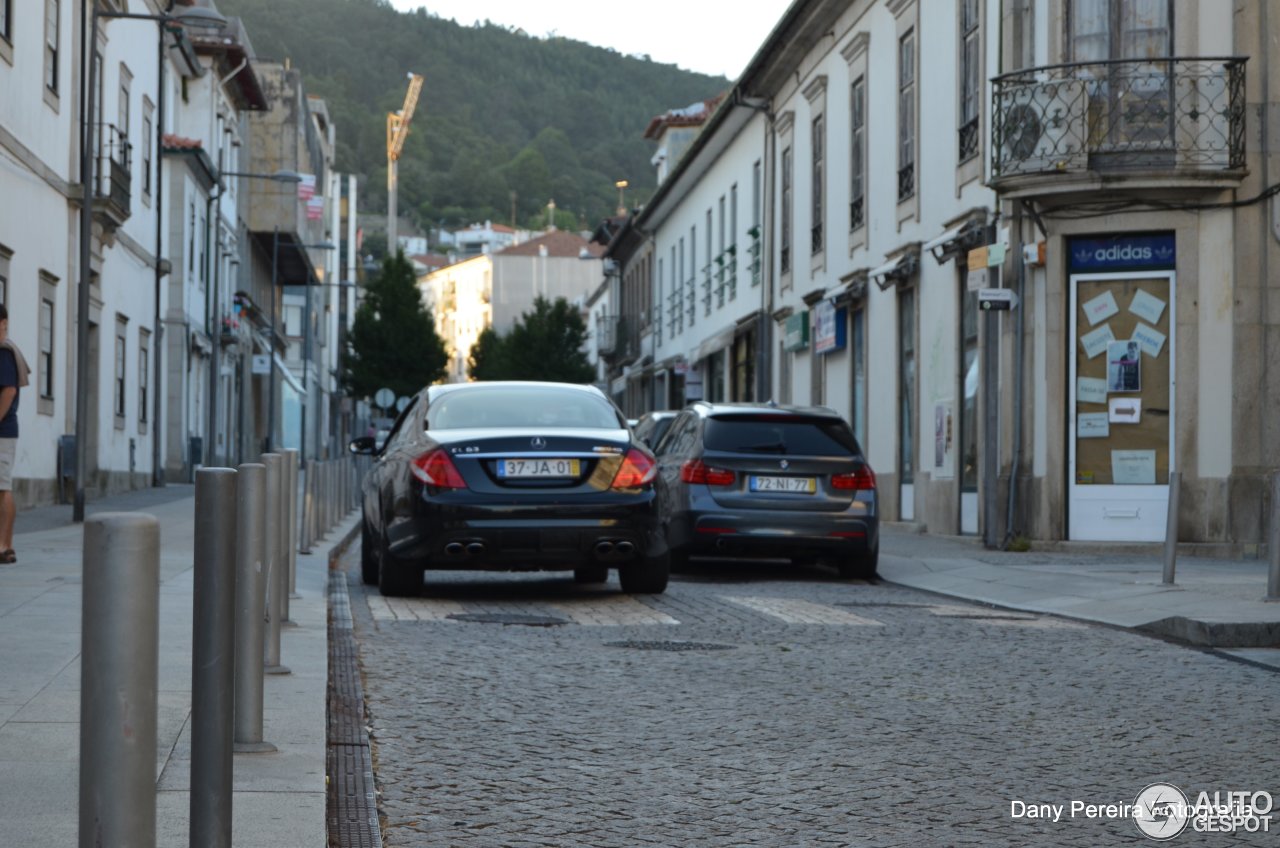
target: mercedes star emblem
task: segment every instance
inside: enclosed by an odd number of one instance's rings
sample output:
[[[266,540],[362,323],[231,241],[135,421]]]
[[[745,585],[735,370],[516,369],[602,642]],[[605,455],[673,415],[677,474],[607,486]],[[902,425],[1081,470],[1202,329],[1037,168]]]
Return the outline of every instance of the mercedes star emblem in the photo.
[[[780,467],[783,469],[787,469],[789,464],[787,460],[784,459],[780,461]]]
[[[531,444],[533,448],[538,449],[544,449],[546,446],[546,440],[541,437],[535,437],[531,439]]]

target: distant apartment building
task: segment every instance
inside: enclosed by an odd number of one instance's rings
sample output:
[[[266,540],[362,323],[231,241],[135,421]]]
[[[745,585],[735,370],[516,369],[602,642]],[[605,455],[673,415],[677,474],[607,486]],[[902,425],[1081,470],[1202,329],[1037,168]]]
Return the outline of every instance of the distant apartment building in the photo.
[[[476,339],[485,328],[492,327],[501,334],[508,332],[524,313],[531,311],[538,296],[553,301],[561,296],[572,303],[584,301],[600,283],[602,245],[592,244],[576,233],[554,230],[493,254],[483,254],[428,273],[418,281],[424,297],[435,318],[437,331],[446,344],[450,355],[448,382],[467,381],[467,362]]]

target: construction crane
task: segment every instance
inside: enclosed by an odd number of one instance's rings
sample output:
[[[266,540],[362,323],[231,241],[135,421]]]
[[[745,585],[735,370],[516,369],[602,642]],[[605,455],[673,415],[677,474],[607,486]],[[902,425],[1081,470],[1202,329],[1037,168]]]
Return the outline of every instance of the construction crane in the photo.
[[[398,248],[397,237],[397,209],[398,163],[407,136],[424,80],[423,76],[409,72],[409,86],[401,111],[387,114],[388,200],[387,246],[388,254],[394,256]]]

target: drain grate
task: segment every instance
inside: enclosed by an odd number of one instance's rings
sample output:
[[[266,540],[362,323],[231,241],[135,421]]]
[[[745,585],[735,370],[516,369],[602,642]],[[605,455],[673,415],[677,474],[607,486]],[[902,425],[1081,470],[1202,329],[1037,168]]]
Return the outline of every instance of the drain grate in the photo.
[[[556,617],[522,614],[486,613],[459,613],[446,616],[451,620],[466,622],[541,627],[550,627],[568,624],[567,620]]]
[[[639,650],[655,650],[676,652],[693,651],[709,651],[732,650],[737,646],[712,643],[705,643],[682,641],[657,641],[627,640],[623,641],[604,643],[606,647],[624,648]]]
[[[329,614],[328,628],[329,648],[326,773],[327,785],[326,814],[329,843],[337,848],[381,848],[382,844],[370,747],[363,720],[364,712],[363,691],[360,683],[358,649],[353,630],[345,570],[330,570],[328,584]]]

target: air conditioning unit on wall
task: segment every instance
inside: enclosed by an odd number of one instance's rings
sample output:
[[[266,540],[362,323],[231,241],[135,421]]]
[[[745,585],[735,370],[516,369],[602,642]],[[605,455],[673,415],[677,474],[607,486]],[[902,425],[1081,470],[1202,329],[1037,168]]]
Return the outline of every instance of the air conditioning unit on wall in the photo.
[[[1000,175],[1075,171],[1087,168],[1087,119],[1089,96],[1084,80],[1063,80],[1050,82],[1040,82],[1010,91],[1003,110],[1000,156]]]

